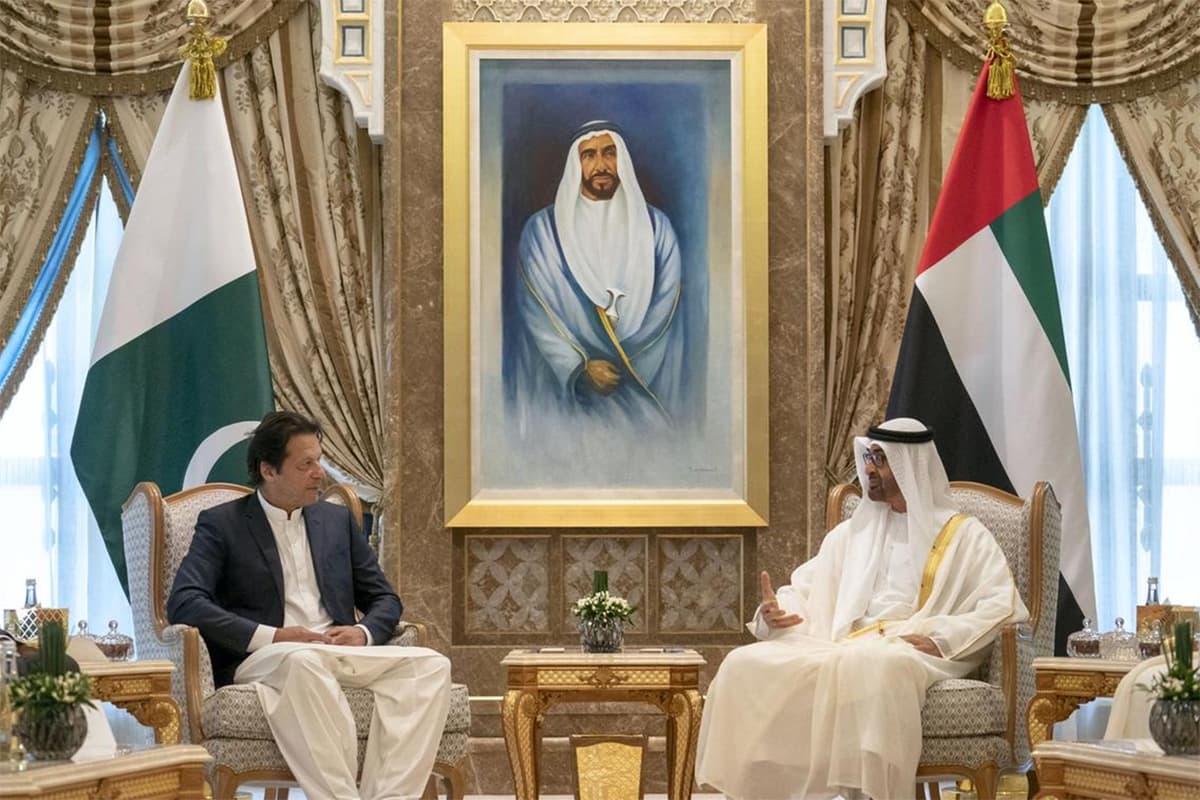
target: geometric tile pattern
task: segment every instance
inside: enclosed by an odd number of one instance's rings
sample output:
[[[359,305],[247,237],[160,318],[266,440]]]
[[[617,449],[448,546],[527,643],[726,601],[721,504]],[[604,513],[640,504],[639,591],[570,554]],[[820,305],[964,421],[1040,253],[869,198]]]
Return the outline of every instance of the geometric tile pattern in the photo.
[[[512,536],[497,537],[467,536],[465,540],[466,554],[465,628],[468,633],[550,632],[548,608],[549,582],[549,536],[530,537]]]
[[[624,598],[637,609],[626,629],[631,632],[642,632],[646,630],[647,536],[586,536],[564,535],[562,539],[563,547],[563,612],[564,630],[572,630],[576,625],[576,617],[570,612],[576,599],[591,593],[594,570],[605,570],[608,574],[608,584],[610,593]]]
[[[660,534],[658,538],[659,558],[659,612],[658,629],[663,632],[695,633],[704,632],[738,632],[742,626],[742,568],[743,540],[741,536],[665,536]]]

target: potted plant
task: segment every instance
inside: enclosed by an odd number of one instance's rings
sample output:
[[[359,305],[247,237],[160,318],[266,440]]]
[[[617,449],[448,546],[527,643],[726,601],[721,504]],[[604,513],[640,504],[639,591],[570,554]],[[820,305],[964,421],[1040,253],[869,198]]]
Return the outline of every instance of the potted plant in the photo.
[[[1173,641],[1163,643],[1167,672],[1154,677],[1149,689],[1157,698],[1150,711],[1149,726],[1154,741],[1169,755],[1200,755],[1200,670],[1194,665],[1192,630],[1190,621],[1175,624]]]
[[[623,641],[624,624],[636,610],[624,598],[612,595],[608,592],[607,571],[595,571],[593,577],[593,590],[591,594],[577,600],[572,610],[578,620],[578,627],[584,652],[595,653],[610,653],[619,651]]]
[[[90,699],[91,687],[89,678],[77,671],[67,671],[65,633],[60,622],[46,622],[40,627],[38,660],[31,665],[29,673],[12,680],[9,685],[10,701],[17,716],[14,732],[34,760],[67,760],[83,745],[88,727],[82,706],[95,707]]]

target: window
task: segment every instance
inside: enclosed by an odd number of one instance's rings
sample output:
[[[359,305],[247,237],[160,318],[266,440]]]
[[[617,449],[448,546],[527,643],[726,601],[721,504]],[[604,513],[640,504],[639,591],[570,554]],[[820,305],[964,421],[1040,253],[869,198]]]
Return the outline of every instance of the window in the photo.
[[[68,283],[44,339],[7,411],[0,418],[0,506],[6,510],[6,549],[0,561],[0,607],[17,609],[23,604],[25,578],[37,578],[41,605],[69,607],[72,629],[80,619],[88,621],[91,632],[104,633],[109,619],[116,619],[124,632],[133,633],[129,609],[70,461],[70,443],[97,326],[122,229],[122,225],[109,186],[104,182]]]
[[[1200,604],[1200,584],[1192,574],[1200,558],[1200,539],[1193,534],[1195,509],[1200,506],[1200,421],[1195,412],[1195,398],[1200,396],[1200,345],[1175,274],[1099,107],[1093,106],[1046,213],[1059,290],[1084,464],[1098,600],[1099,629],[1112,629],[1115,616],[1122,616],[1132,630],[1135,605],[1144,601],[1147,577],[1159,576],[1161,599],[1188,605]]]

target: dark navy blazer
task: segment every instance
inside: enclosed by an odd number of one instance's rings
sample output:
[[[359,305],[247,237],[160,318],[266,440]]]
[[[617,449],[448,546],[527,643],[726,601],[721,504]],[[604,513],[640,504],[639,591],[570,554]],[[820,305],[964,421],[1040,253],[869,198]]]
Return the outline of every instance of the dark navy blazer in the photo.
[[[259,624],[282,627],[284,621],[283,572],[275,538],[256,492],[205,510],[199,515],[192,543],[177,572],[167,604],[169,622],[197,626],[209,649],[217,687],[232,683],[235,670],[248,655],[248,645]],[[390,585],[366,539],[346,507],[321,501],[302,509],[321,601],[336,625],[362,624],[369,630],[374,644],[388,642],[403,610],[399,597]],[[362,619],[355,620],[355,608],[363,612]]]

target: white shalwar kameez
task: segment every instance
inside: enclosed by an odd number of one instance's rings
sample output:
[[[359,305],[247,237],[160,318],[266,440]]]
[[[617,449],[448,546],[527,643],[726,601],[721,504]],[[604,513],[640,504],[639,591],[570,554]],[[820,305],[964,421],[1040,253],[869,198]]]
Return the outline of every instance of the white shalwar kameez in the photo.
[[[345,646],[298,642],[272,643],[275,628],[261,624],[249,643],[250,655],[236,668],[234,682],[253,685],[277,745],[308,800],[415,800],[422,796],[435,759],[449,707],[450,663],[441,653],[425,647]],[[273,507],[260,493],[259,498],[276,541],[284,580],[284,626],[298,626],[323,633],[334,623],[322,604],[303,515]],[[358,740],[353,716],[342,687],[371,690],[375,702],[362,767],[361,786],[356,786]]]
[[[988,530],[975,518],[955,514],[946,475],[932,442],[907,444],[859,438],[854,441],[860,481],[867,486],[863,452],[875,443],[883,449],[908,507],[904,515],[866,497],[852,516],[829,532],[816,556],[795,570],[776,596],[781,610],[804,618],[800,625],[772,631],[758,615],[749,627],[761,641],[735,650],[725,658],[708,691],[699,737],[696,778],[735,798],[825,798],[862,793],[877,800],[911,797],[921,749],[921,711],[927,688],[936,681],[965,676],[978,667],[1002,625],[1028,619],[1003,553]],[[925,655],[902,639],[903,635],[928,636],[944,656]],[[895,420],[883,425],[884,430],[922,432],[925,427],[914,420]]]
[[[444,656],[429,648],[385,646],[357,647],[281,641],[255,651],[236,669],[235,682],[253,684],[277,744],[308,800],[415,800],[421,797],[434,762],[449,708],[450,664]],[[358,740],[351,711],[342,687],[369,689],[375,698],[359,788],[355,784]]]

